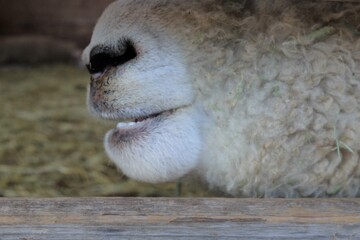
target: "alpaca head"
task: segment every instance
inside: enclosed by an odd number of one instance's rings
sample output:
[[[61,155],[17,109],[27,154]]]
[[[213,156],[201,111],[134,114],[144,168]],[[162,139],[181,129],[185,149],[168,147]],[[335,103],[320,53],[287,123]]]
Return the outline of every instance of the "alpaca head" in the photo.
[[[194,106],[194,93],[191,78],[179,46],[157,19],[147,14],[148,10],[154,6],[137,7],[135,1],[124,1],[111,4],[105,11],[95,27],[91,41],[83,53],[83,60],[91,74],[91,78],[88,90],[88,103],[90,111],[101,118],[117,121],[117,126],[105,135],[105,148],[108,155],[125,174],[132,178],[148,182],[159,182],[172,180],[181,177],[197,166],[201,145],[198,114]]]
[[[262,1],[218,1],[214,0],[194,1],[174,0],[168,1],[120,0],[109,6],[97,23],[90,43],[84,52],[83,59],[91,74],[88,96],[89,108],[96,115],[119,122],[116,128],[106,134],[105,147],[109,156],[129,177],[149,182],[158,182],[176,179],[193,170],[210,184],[235,195],[254,196],[322,196],[337,186],[344,186],[339,194],[353,196],[359,193],[358,187],[354,190],[352,186],[358,186],[358,148],[359,96],[356,92],[359,62],[356,54],[359,48],[359,41],[348,29],[336,24],[330,29],[339,30],[337,34],[325,27],[317,30],[314,26],[327,26],[330,16],[341,16],[347,12],[354,27],[358,22],[353,4],[345,4],[337,10],[334,5],[282,0],[268,2]],[[334,151],[334,128],[341,141],[346,141],[346,151],[353,154],[342,153],[341,167],[329,167],[339,164],[339,151]],[[348,179],[354,179],[350,185]]]

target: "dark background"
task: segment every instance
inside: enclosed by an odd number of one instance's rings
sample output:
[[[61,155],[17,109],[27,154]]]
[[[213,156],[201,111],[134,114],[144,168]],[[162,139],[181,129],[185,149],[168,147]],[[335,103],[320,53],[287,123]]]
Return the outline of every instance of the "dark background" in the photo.
[[[11,1],[5,0],[0,0],[0,36],[31,34],[48,36],[73,42],[81,48],[85,47],[89,41],[93,28],[98,18],[109,3],[113,2],[113,0],[26,0],[15,0]]]

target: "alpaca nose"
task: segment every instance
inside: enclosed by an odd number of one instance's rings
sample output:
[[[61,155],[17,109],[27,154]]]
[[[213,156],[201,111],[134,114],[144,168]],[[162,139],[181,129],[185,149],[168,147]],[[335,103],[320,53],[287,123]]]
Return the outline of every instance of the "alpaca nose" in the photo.
[[[100,46],[96,46],[91,50],[90,55],[90,62],[86,66],[90,74],[94,75],[95,74],[101,74],[107,69],[111,67],[116,67],[124,64],[130,61],[135,58],[136,58],[137,54],[136,50],[133,43],[128,40],[126,41],[120,41],[118,47],[114,49],[108,47]]]

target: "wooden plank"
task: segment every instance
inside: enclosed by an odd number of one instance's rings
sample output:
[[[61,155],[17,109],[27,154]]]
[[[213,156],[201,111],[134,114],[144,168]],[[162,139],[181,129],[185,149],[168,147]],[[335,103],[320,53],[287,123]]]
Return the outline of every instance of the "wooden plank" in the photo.
[[[185,198],[58,198],[48,199],[0,198],[0,239],[12,240],[57,239],[67,240],[88,239],[210,239],[342,239],[360,239],[360,199],[245,199],[223,198],[197,198],[193,199]]]
[[[319,0],[321,1],[336,2],[347,2],[360,3],[360,0]]]
[[[317,0],[315,1],[319,1],[322,2],[320,1],[325,2],[343,2],[356,3],[360,3],[360,0]]]

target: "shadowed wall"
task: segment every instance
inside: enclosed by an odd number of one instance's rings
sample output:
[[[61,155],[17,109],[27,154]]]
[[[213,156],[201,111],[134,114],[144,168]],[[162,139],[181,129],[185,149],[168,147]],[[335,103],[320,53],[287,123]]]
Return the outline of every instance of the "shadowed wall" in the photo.
[[[31,34],[38,34],[45,35],[74,42],[80,47],[84,47],[89,41],[92,31],[97,19],[107,5],[114,0],[45,0],[16,0],[10,1],[4,0],[0,0],[0,36],[10,35]]]

